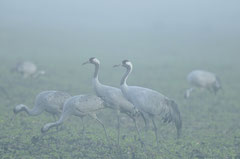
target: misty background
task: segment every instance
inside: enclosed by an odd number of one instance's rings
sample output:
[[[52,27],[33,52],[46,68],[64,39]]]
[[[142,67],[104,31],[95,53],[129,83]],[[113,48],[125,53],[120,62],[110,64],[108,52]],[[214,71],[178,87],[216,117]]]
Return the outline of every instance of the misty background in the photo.
[[[117,85],[121,74],[120,71],[113,80],[106,77],[111,73],[117,71],[111,68],[112,65],[118,63],[124,59],[128,59],[132,61],[134,65],[134,73],[138,74],[137,79],[141,79],[141,76],[149,75],[151,78],[155,78],[152,74],[158,74],[158,78],[164,82],[177,77],[184,80],[187,73],[193,69],[199,68],[204,69],[218,73],[227,73],[228,69],[238,70],[233,66],[238,64],[240,45],[240,2],[236,0],[227,1],[211,0],[184,0],[180,1],[176,0],[166,1],[153,0],[149,1],[137,0],[126,0],[118,1],[104,0],[100,1],[96,0],[86,1],[70,0],[72,1],[56,0],[49,1],[47,0],[38,1],[24,0],[0,0],[0,53],[2,63],[9,63],[13,65],[19,60],[31,60],[44,67],[44,64],[51,71],[64,69],[73,71],[68,76],[62,75],[64,79],[75,74],[82,74],[81,69],[81,63],[85,61],[90,57],[95,56],[101,60],[103,69],[101,72],[103,80],[112,84]],[[87,67],[89,74],[86,75],[89,81],[92,73],[92,67]],[[141,70],[143,67],[148,70],[152,70],[151,75],[147,70],[143,75]],[[153,72],[156,67],[158,72]],[[58,68],[55,67],[58,62]]]

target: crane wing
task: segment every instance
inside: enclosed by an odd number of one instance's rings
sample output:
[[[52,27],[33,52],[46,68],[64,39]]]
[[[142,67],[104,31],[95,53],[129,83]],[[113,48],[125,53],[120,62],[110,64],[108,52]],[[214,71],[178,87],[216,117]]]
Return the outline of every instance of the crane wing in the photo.
[[[103,104],[103,100],[100,98],[96,96],[92,95],[83,95],[79,96],[75,96],[75,97],[74,101],[73,101],[76,108],[77,109],[82,112],[87,113],[96,111],[100,109],[103,109],[104,108]]]
[[[153,116],[157,115],[161,115],[164,122],[174,122],[177,130],[178,138],[180,135],[182,126],[182,122],[178,106],[174,101],[170,99],[158,92],[150,89],[139,87],[133,86],[129,86],[128,89],[128,97],[131,102],[141,111],[143,111],[148,114]]]

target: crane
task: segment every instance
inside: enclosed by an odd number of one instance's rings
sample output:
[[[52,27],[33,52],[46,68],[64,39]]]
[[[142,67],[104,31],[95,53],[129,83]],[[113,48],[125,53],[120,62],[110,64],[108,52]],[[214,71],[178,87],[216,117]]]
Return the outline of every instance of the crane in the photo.
[[[41,114],[44,110],[45,111],[53,115],[54,117],[59,116],[62,110],[65,100],[71,97],[68,93],[60,91],[55,91],[51,90],[49,91],[45,91],[41,92],[36,96],[35,103],[34,107],[31,109],[25,105],[21,104],[17,105],[13,110],[14,114],[16,114],[22,111],[25,111],[28,115],[32,116],[36,116]]]
[[[25,61],[21,62],[17,63],[17,64],[12,70],[12,71],[19,72],[23,77],[24,78],[32,77],[35,78],[41,75],[44,75],[45,73],[45,71],[44,70],[40,70],[38,71],[36,64],[32,63],[34,62],[28,61]]]
[[[121,90],[125,98],[129,101],[142,112],[147,119],[151,119],[153,124],[158,147],[159,149],[159,142],[156,123],[155,122],[155,117],[161,115],[163,119],[163,121],[168,123],[173,122],[175,123],[175,126],[177,130],[177,136],[179,139],[181,132],[182,126],[182,122],[178,106],[174,100],[170,99],[169,98],[154,90],[142,87],[136,86],[128,86],[126,82],[128,77],[132,71],[132,63],[128,60],[124,60],[123,59],[122,64],[116,65],[113,66],[115,67],[122,66],[126,68],[126,71],[121,80],[120,87],[121,85]]]
[[[58,121],[52,123],[48,123],[43,126],[41,130],[42,134],[43,133],[47,132],[50,128],[55,127],[60,125],[72,115],[80,117],[82,120],[84,116],[89,116],[94,119],[98,121],[102,126],[104,130],[106,138],[108,141],[108,136],[104,125],[98,118],[96,114],[96,112],[102,109],[104,109],[103,102],[99,97],[92,95],[78,95],[67,99],[64,104],[63,109],[61,116]],[[83,127],[83,132],[84,130],[84,125]]]
[[[95,66],[95,70],[94,75],[92,80],[92,84],[94,88],[94,90],[97,96],[101,98],[104,102],[104,105],[109,108],[113,109],[117,113],[118,127],[117,125],[118,133],[118,146],[119,144],[120,124],[120,116],[119,118],[120,113],[123,113],[130,117],[134,122],[135,126],[136,129],[140,139],[141,140],[140,134],[136,122],[136,118],[138,115],[138,111],[134,105],[129,102],[129,101],[125,99],[120,89],[114,87],[101,84],[98,79],[98,74],[100,65],[100,61],[95,57],[91,57],[93,58],[89,58],[89,60],[83,63],[83,65],[88,64],[92,64]]]
[[[215,92],[213,93],[217,94],[218,90],[222,88],[221,85],[220,79],[213,73],[207,71],[201,70],[193,70],[188,74],[187,79],[188,82],[191,86],[191,88],[187,89],[184,96],[185,98],[186,99],[190,97],[190,93],[196,88],[200,88],[209,90],[211,92]]]

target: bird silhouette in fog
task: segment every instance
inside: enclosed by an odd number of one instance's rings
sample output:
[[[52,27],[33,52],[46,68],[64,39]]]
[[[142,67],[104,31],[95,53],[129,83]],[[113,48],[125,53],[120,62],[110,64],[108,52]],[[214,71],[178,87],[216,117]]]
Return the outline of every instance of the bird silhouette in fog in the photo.
[[[188,98],[189,98],[192,91],[196,88],[206,89],[210,91],[210,92],[214,92],[216,95],[220,88],[222,88],[221,85],[220,79],[213,73],[207,71],[201,70],[194,70],[188,74],[187,79],[188,82],[191,86],[191,88],[187,89],[184,96],[186,100]]]
[[[32,63],[34,62],[26,61],[21,62],[17,63],[17,65],[11,70],[14,72],[19,72],[23,77],[24,78],[32,77],[35,78],[41,75],[44,75],[45,73],[45,71],[44,70],[40,70],[38,71],[36,64]]]

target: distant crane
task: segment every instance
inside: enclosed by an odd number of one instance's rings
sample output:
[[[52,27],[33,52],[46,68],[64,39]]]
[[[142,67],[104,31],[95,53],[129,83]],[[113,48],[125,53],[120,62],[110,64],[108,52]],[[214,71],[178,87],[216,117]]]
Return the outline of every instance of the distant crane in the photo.
[[[83,118],[83,117],[88,115],[89,116],[98,121],[102,126],[104,130],[106,138],[108,141],[108,136],[104,125],[98,118],[96,115],[96,112],[102,109],[104,109],[103,102],[99,97],[92,95],[77,95],[79,96],[74,96],[66,100],[64,104],[63,109],[61,116],[58,121],[52,123],[48,123],[43,126],[41,130],[42,134],[43,133],[47,132],[50,128],[55,127],[60,125],[72,115],[80,117],[82,120]],[[83,132],[84,130],[84,124],[83,126]]]
[[[41,114],[44,110],[45,111],[51,114],[56,118],[56,116],[59,116],[62,110],[65,100],[71,97],[68,93],[60,91],[43,91],[36,96],[35,103],[34,107],[31,109],[26,106],[22,104],[16,106],[13,110],[14,113],[16,114],[22,111],[25,111],[28,115],[32,116],[36,116]]]
[[[89,63],[95,65],[95,70],[93,78],[92,83],[94,87],[94,90],[97,96],[101,98],[104,102],[104,104],[105,106],[114,110],[117,112],[118,126],[117,125],[118,133],[118,146],[119,144],[120,125],[120,121],[119,117],[120,113],[124,113],[127,115],[134,121],[136,129],[138,133],[139,137],[140,137],[139,131],[136,122],[136,117],[138,113],[138,110],[128,101],[124,98],[122,93],[120,89],[118,88],[113,87],[101,84],[98,79],[98,74],[99,70],[100,62],[97,58],[93,57],[87,61],[82,64],[84,65]]]
[[[207,71],[201,70],[194,70],[188,74],[187,79],[188,83],[192,86],[191,88],[187,89],[184,96],[186,99],[190,97],[190,93],[196,88],[200,88],[209,90],[211,92],[215,92],[213,93],[217,94],[218,90],[222,88],[221,85],[220,79],[213,73]]]
[[[19,72],[22,76],[23,74],[23,78],[26,78],[31,77],[35,78],[41,75],[44,75],[45,73],[45,71],[43,70],[38,71],[37,68],[37,67],[33,62],[27,61],[22,61],[24,62],[20,62],[11,70],[14,71]]]
[[[145,118],[149,118],[151,119],[153,124],[158,148],[159,146],[159,142],[157,130],[157,127],[155,123],[155,117],[161,115],[162,115],[163,119],[163,121],[168,123],[170,122],[174,122],[177,130],[177,137],[180,137],[180,135],[182,127],[182,122],[179,110],[177,105],[174,100],[170,99],[167,97],[154,90],[153,90],[146,88],[135,86],[128,86],[126,82],[127,79],[129,75],[132,71],[132,64],[129,60],[124,60],[123,59],[122,64],[116,65],[114,65],[114,67],[121,66],[125,67],[126,71],[123,77],[122,77],[120,85],[121,85],[121,90],[125,98],[128,100],[144,114]]]

